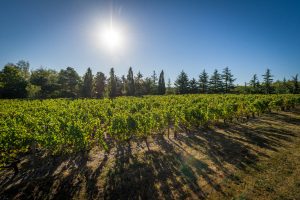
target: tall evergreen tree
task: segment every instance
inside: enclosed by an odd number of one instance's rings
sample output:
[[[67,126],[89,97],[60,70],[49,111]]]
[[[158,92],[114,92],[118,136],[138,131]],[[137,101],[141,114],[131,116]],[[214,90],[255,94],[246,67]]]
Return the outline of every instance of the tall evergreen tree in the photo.
[[[104,96],[105,89],[106,83],[106,78],[104,74],[105,73],[99,72],[98,71],[95,77],[95,89],[96,97],[99,98],[103,98]]]
[[[143,76],[139,71],[137,75],[136,74],[135,83],[135,95],[139,96],[143,95],[143,80],[142,78]]]
[[[175,82],[176,89],[176,93],[181,94],[187,94],[189,91],[189,81],[188,76],[182,69],[182,71],[177,78]]]
[[[195,94],[198,93],[198,89],[197,82],[195,78],[192,78],[189,82],[189,91],[191,94]]]
[[[155,70],[154,69],[152,76],[151,75],[152,83],[151,90],[151,94],[155,95],[156,93],[157,95],[158,90],[157,79],[158,81],[157,75]]]
[[[235,88],[234,87],[233,82],[236,80],[233,77],[233,76],[230,69],[227,67],[223,69],[222,77],[223,81],[224,91],[225,93],[229,93],[231,89]]]
[[[212,76],[210,77],[209,84],[210,91],[213,93],[217,93],[222,92],[223,86],[222,78],[220,73],[219,73],[217,69],[216,68]]]
[[[166,90],[164,78],[164,71],[162,70],[159,77],[158,88],[158,94],[160,95],[164,95],[166,92]]]
[[[252,78],[249,83],[249,84],[251,88],[251,92],[254,93],[259,93],[260,85],[259,81],[256,74],[254,74]]]
[[[299,85],[298,78],[298,74],[296,74],[296,75],[292,77],[293,87],[293,93],[295,94],[299,94]]]
[[[272,91],[272,83],[273,81],[270,69],[267,69],[265,74],[263,75],[262,75],[264,80],[263,84],[265,93],[268,94],[270,94]]]
[[[166,92],[168,94],[172,94],[173,93],[171,85],[171,82],[170,77],[168,80]]]
[[[122,95],[126,95],[126,94],[127,80],[123,74],[121,78],[122,82]]]
[[[204,69],[203,71],[199,76],[199,85],[200,93],[208,93],[208,75]]]
[[[131,67],[130,67],[128,72],[127,79],[127,95],[130,96],[136,95],[135,94],[135,86],[133,72]]]
[[[91,98],[93,95],[93,76],[92,72],[90,68],[88,68],[86,73],[85,74],[83,78],[82,92],[82,96],[86,98]]]
[[[114,72],[114,68],[111,68],[110,73],[109,82],[108,89],[109,93],[109,97],[112,98],[116,97],[117,89],[116,77]]]

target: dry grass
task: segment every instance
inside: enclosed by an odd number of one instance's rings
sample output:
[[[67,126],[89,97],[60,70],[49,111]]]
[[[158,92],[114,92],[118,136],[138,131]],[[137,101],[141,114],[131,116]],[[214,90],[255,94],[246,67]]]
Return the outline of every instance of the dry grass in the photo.
[[[40,156],[36,164],[31,164],[31,155],[24,156],[19,166],[21,171],[14,177],[12,171],[0,171],[0,199],[110,199],[248,199],[300,199],[298,192],[300,188],[300,117],[299,109],[293,112],[284,112],[268,114],[256,119],[252,119],[246,123],[234,124],[224,127],[219,126],[214,128],[203,130],[198,130],[191,133],[180,133],[177,138],[162,136],[148,139],[149,150],[144,141],[133,141],[114,147],[107,154],[95,148],[88,153],[55,158],[44,157]]]

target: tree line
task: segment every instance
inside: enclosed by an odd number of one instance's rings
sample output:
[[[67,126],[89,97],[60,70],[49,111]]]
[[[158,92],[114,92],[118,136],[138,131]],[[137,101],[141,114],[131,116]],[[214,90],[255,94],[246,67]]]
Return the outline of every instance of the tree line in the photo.
[[[257,74],[253,75],[252,79],[242,87],[234,85],[235,78],[228,67],[224,68],[221,73],[216,69],[211,76],[204,70],[200,73],[197,81],[195,78],[189,79],[188,75],[183,71],[180,73],[172,86],[170,79],[165,84],[164,73],[163,69],[158,76],[154,70],[150,77],[144,77],[139,71],[135,76],[132,67],[130,67],[127,74],[120,77],[116,76],[113,68],[111,67],[108,78],[104,73],[100,72],[93,74],[91,68],[88,68],[86,72],[82,77],[71,67],[57,71],[50,69],[41,68],[31,71],[29,69],[29,63],[22,60],[15,64],[11,63],[6,64],[0,72],[0,98],[96,98],[124,96],[162,95],[169,94],[225,93],[263,93],[267,94],[276,93],[299,93],[298,74],[292,77],[292,80],[286,80],[273,82],[273,76],[268,68],[263,76],[263,82],[260,83]]]

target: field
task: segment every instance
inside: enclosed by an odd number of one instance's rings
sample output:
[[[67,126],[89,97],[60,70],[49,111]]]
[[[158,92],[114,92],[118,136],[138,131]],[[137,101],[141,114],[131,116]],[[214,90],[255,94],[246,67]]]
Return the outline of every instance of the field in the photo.
[[[215,199],[230,199],[234,197],[242,199],[295,199],[299,198],[300,183],[299,158],[300,134],[299,95],[172,95],[168,96],[123,97],[110,100],[83,99],[75,100],[60,99],[46,100],[1,100],[0,111],[1,134],[0,139],[1,156],[0,187],[0,199],[55,199],[59,198],[78,199],[192,199],[200,198]]]

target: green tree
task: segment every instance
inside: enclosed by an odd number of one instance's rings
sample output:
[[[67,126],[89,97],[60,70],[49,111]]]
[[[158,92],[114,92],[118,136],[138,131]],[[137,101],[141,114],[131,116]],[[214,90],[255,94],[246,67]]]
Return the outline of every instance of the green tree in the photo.
[[[189,82],[189,92],[193,94],[194,94],[198,93],[198,89],[197,82],[195,78],[192,78]]]
[[[147,77],[144,79],[143,86],[144,95],[148,95],[151,94],[152,90],[152,79],[148,77]]]
[[[28,83],[23,75],[23,74],[22,70],[18,67],[12,64],[8,64],[4,66],[3,70],[1,70],[0,75],[0,86],[1,98],[23,98],[27,97],[27,92],[26,88],[28,84]]]
[[[117,90],[116,86],[117,88],[116,81],[116,77],[114,72],[114,68],[111,68],[110,72],[109,83],[108,87],[109,97],[112,98],[116,97],[116,91],[117,93],[116,88]]]
[[[230,91],[230,90],[234,89],[234,85],[233,82],[237,79],[234,79],[230,69],[227,67],[225,68],[224,68],[221,77],[222,75],[224,90],[225,93],[229,93]]]
[[[136,96],[140,96],[143,95],[143,76],[139,71],[137,75],[135,78],[135,94]]]
[[[299,85],[298,78],[298,74],[296,74],[296,75],[292,77],[293,87],[293,93],[295,94],[299,94]]]
[[[132,69],[132,67],[130,67],[128,72],[127,79],[127,94],[128,96],[132,96],[135,95],[135,88],[134,77]]]
[[[158,88],[158,94],[160,95],[164,95],[166,91],[165,83],[164,78],[164,71],[162,70],[159,77]]]
[[[213,93],[217,93],[222,92],[223,88],[223,84],[221,75],[216,68],[212,76],[210,77],[209,84],[210,91]]]
[[[23,78],[27,81],[29,81],[30,77],[30,73],[29,70],[30,66],[29,62],[22,60],[21,60],[15,65],[18,67],[19,67],[22,73]]]
[[[174,93],[172,88],[171,85],[171,81],[169,77],[167,85],[166,94],[173,94]]]
[[[208,93],[208,75],[204,69],[203,71],[199,76],[199,85],[200,93]]]
[[[58,73],[54,70],[53,70],[41,68],[36,70],[31,73],[30,82],[32,84],[40,87],[39,94],[38,92],[37,97],[42,98],[46,98],[59,97],[59,93],[60,86],[58,83]]]
[[[189,91],[189,81],[188,76],[182,69],[182,71],[177,78],[175,82],[176,89],[176,93],[179,94],[187,94]]]
[[[158,80],[157,75],[154,69],[152,76],[151,77],[152,81],[151,88],[151,93],[152,95],[156,95],[158,93],[158,89],[157,80]]]
[[[97,98],[103,98],[104,96],[105,89],[106,83],[106,78],[104,74],[105,73],[99,72],[98,71],[95,77],[95,93]]]
[[[60,92],[59,96],[62,97],[69,97],[74,98],[79,96],[79,89],[80,81],[80,77],[77,73],[74,68],[70,67],[67,67],[65,70],[63,69],[59,72],[58,77],[58,83],[60,86]]]
[[[93,88],[94,90],[93,85],[94,85],[93,82],[93,76],[92,71],[89,67],[83,78],[82,92],[82,96],[86,98],[91,98],[93,95]]]
[[[255,73],[249,83],[249,85],[251,88],[251,93],[259,93],[260,91],[260,84],[256,74]]]
[[[264,75],[262,75],[264,80],[263,84],[264,90],[265,93],[268,94],[272,93],[272,83],[273,81],[270,69],[267,69]]]

